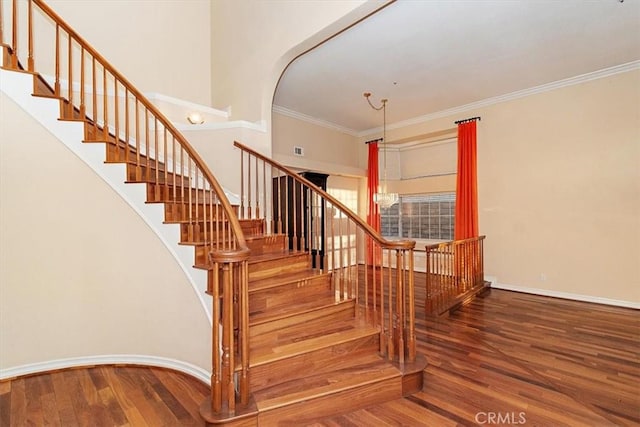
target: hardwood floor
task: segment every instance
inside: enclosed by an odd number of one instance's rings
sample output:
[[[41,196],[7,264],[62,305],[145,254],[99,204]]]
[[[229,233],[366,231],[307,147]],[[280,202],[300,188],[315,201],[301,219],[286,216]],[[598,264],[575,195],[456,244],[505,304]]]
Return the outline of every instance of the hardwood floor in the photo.
[[[417,330],[419,351],[427,357],[429,364],[424,371],[424,388],[420,393],[380,405],[315,422],[316,427],[347,426],[433,426],[497,424],[552,426],[640,426],[640,311],[496,290],[492,290],[446,318],[434,319],[419,315]],[[28,377],[0,383],[0,426],[48,425],[135,426],[172,426],[203,425],[198,414],[198,406],[208,393],[208,387],[180,373],[162,369],[135,367],[96,367],[87,369],[76,369]]]

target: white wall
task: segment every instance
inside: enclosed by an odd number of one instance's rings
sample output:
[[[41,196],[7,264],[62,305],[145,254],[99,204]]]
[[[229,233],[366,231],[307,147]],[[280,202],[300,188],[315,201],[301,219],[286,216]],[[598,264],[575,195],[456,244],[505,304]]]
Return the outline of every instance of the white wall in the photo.
[[[273,143],[273,159],[290,167],[332,174],[340,174],[356,176],[366,176],[366,170],[359,167],[359,143],[357,138],[344,132],[278,113],[273,113],[272,129]],[[304,151],[304,157],[294,156],[293,151],[294,146],[302,147]]]
[[[449,129],[455,120],[476,116],[483,117],[478,124],[478,177],[480,233],[485,235],[485,271],[503,285],[612,300],[640,303],[640,158],[640,69],[626,72],[520,98],[402,128],[386,131],[392,141]],[[438,177],[392,182],[390,187],[402,193],[455,190],[455,175]]]
[[[108,0],[48,0],[47,4],[80,35],[142,92],[156,92],[205,105],[211,105],[211,0],[167,0],[159,1],[137,0],[118,1]]]
[[[2,133],[0,155],[0,375],[31,364],[45,366],[52,361],[78,358],[85,360],[97,357],[120,355],[119,361],[134,360],[142,362],[159,358],[209,371],[211,342],[210,324],[194,290],[173,258],[158,238],[134,211],[89,168],[7,97],[0,94],[0,127]]]
[[[211,16],[212,62],[211,85],[213,104],[220,108],[231,105],[232,119],[270,122],[272,100],[277,83],[287,65],[297,56],[345,28],[385,4],[389,0],[351,0],[333,1],[311,0],[301,1],[217,0],[212,3]]]

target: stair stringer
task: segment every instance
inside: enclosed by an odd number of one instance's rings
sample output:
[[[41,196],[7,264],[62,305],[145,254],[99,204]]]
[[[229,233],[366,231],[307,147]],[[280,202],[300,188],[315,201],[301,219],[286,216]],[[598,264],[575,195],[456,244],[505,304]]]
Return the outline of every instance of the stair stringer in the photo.
[[[60,111],[60,103],[58,99],[38,97],[32,95],[33,89],[33,75],[29,73],[8,71],[0,68],[0,90],[5,94],[46,129],[80,159],[124,200],[141,218],[157,236],[181,268],[197,296],[210,324],[212,324],[212,302],[210,298],[205,298],[207,286],[207,271],[193,268],[193,248],[179,245],[180,231],[178,224],[164,224],[164,204],[146,203],[146,189],[144,184],[127,184],[123,181],[126,176],[126,165],[122,164],[105,163],[105,152],[104,145],[99,143],[82,143],[84,136],[84,122],[59,121]]]

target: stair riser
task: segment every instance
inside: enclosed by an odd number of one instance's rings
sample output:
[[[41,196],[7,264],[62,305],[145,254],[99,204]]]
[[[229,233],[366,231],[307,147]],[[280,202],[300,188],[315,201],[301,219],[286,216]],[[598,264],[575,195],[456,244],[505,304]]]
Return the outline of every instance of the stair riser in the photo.
[[[161,184],[147,183],[147,202],[196,202],[196,200],[200,203],[204,202],[214,204],[218,204],[218,198],[213,194],[200,189],[200,190],[184,188],[184,191],[179,185],[174,186],[172,182]],[[168,180],[171,181],[172,177]]]
[[[251,255],[255,255],[270,254],[281,253],[285,251],[285,235],[268,235],[270,236],[258,237],[254,237],[247,240],[247,244],[251,251]]]
[[[275,287],[252,292],[251,289],[251,283],[249,284],[250,290],[249,308],[250,314],[259,311],[264,311],[276,305],[291,301],[294,296],[296,301],[307,300],[326,294],[327,290],[331,289],[330,275],[324,275],[322,276],[315,276],[309,279],[305,279]]]
[[[224,210],[204,203],[197,204],[175,203],[166,203],[165,204],[165,222],[184,222],[191,221],[195,224],[199,222],[202,223],[206,220],[209,220],[217,215],[221,220],[224,216]],[[213,207],[213,212],[211,211]]]
[[[277,426],[281,425],[294,426],[312,425],[320,418],[326,417],[352,411],[380,403],[402,398],[402,389],[400,376],[370,384],[366,384],[356,388],[305,401],[282,407],[264,411],[260,410],[258,417],[258,424],[266,426]]]
[[[250,331],[251,335],[255,335],[310,321],[321,318],[328,318],[338,320],[346,320],[354,317],[355,314],[354,301],[346,301],[346,302],[307,312],[297,314],[282,318],[276,319],[262,323],[250,325]]]
[[[329,372],[338,367],[347,359],[358,354],[367,354],[376,353],[379,348],[379,334],[374,334],[343,343],[284,359],[251,368],[251,388],[254,392],[287,381],[292,372],[311,372],[318,374]]]
[[[284,251],[284,243],[282,242],[275,244],[271,242],[275,236],[267,236],[260,238],[255,238],[247,241],[247,245],[251,251],[252,254],[278,253]],[[195,264],[204,264],[208,262],[208,258],[210,251],[210,247],[208,246],[195,246]],[[200,226],[197,224],[194,225],[194,233],[200,233]]]
[[[221,239],[228,239],[228,231],[223,231],[223,228],[229,224],[224,222],[208,224],[203,221],[199,221],[192,224],[180,224],[181,239],[181,243],[196,243],[205,241],[205,225],[207,228],[207,240],[217,239],[219,235]],[[254,236],[255,230],[261,230],[262,227],[256,225],[253,220],[240,220],[240,224],[246,239]],[[218,216],[221,216],[222,208],[219,208]],[[215,206],[213,216],[215,218]]]
[[[283,273],[290,273],[302,271],[310,268],[310,260],[308,254],[302,252],[301,254],[293,257],[289,257],[284,261],[280,259],[270,260],[249,264],[249,281],[269,277]]]

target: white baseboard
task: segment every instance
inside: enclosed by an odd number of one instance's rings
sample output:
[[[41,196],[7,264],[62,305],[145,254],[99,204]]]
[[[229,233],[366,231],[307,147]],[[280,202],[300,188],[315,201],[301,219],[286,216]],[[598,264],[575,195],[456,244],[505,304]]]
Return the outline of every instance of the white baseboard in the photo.
[[[41,362],[4,369],[0,369],[0,381],[13,378],[61,369],[87,366],[120,364],[121,365],[138,365],[158,367],[172,369],[184,373],[201,381],[206,384],[210,384],[210,373],[201,368],[186,362],[162,357],[143,355],[98,355],[92,356],[62,359]]]
[[[491,281],[491,288],[495,289],[499,289],[525,293],[559,298],[585,302],[635,309],[640,309],[640,303],[631,301],[618,300],[600,297],[549,290],[545,289],[533,288],[507,284],[503,283],[498,283],[494,276],[492,281],[486,275],[486,280]]]

